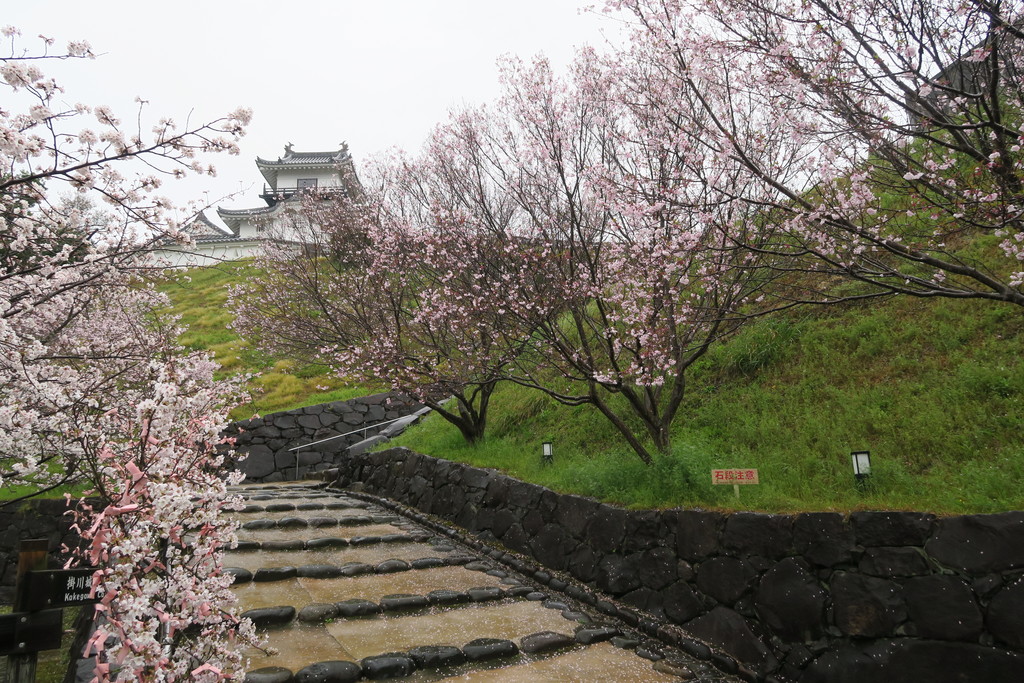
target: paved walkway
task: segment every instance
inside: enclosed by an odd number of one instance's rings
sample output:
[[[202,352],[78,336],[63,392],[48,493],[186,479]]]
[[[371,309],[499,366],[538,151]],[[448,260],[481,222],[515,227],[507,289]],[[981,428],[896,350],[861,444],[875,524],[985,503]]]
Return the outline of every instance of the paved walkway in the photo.
[[[730,683],[736,681],[703,662],[631,632],[626,626],[585,608],[567,596],[534,584],[498,563],[381,506],[308,483],[238,486],[248,505],[236,515],[242,523],[239,548],[226,554],[225,564],[236,577],[234,589],[247,616],[252,617],[275,653],[249,652],[247,683],[337,682],[400,677],[413,681],[606,681]]]

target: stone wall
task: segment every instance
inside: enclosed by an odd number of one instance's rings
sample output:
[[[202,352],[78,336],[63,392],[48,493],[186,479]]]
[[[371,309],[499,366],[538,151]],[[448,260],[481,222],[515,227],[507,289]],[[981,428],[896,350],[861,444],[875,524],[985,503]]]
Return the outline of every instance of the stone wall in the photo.
[[[361,482],[364,491],[390,498],[455,523],[483,539],[494,540],[644,612],[684,630],[741,660],[751,678],[819,683],[859,683],[884,675],[886,682],[1024,681],[1024,512],[942,518],[915,512],[810,513],[787,515],[680,510],[629,511],[519,481],[500,474],[399,449],[355,455],[339,464],[339,484]]]
[[[372,425],[407,416],[422,410],[424,405],[404,395],[389,392],[269,414],[263,417],[231,423],[224,434],[235,438],[235,449],[248,455],[236,465],[245,473],[247,482],[271,482],[300,479],[333,467],[338,456],[345,453],[349,447],[377,434],[382,430]],[[295,447],[352,432],[356,433],[296,452],[289,450]]]
[[[49,541],[50,566],[54,568],[61,566],[68,556],[60,551],[63,544],[75,548],[80,542],[79,536],[69,529],[72,523],[71,516],[64,514],[68,509],[64,499],[40,499],[0,508],[0,604],[12,604],[17,570],[19,546],[21,540],[45,538]]]

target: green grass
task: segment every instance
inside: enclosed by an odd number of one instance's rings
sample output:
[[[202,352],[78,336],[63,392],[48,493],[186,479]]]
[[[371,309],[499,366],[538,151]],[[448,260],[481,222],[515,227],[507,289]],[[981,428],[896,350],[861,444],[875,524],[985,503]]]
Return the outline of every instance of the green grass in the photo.
[[[425,453],[499,469],[552,488],[637,507],[694,507],[780,511],[874,509],[914,509],[950,513],[1024,509],[1024,497],[1016,483],[1024,474],[1024,343],[1024,314],[1019,307],[982,302],[889,298],[853,305],[801,309],[762,319],[712,351],[691,370],[687,398],[674,423],[672,453],[658,456],[653,466],[644,466],[602,416],[589,406],[566,408],[536,392],[512,386],[500,387],[493,400],[487,438],[477,447],[468,447],[456,430],[435,415],[396,442]],[[256,400],[232,413],[237,418],[361,395],[374,390],[347,385],[322,369],[260,354],[227,328],[232,313],[225,307],[227,285],[253,273],[250,264],[193,270],[162,285],[187,329],[181,341],[192,348],[211,350],[225,372],[262,373],[249,381]],[[761,485],[742,487],[738,502],[731,487],[710,484],[710,469],[721,467],[758,468]],[[875,472],[867,491],[854,488],[849,451],[871,450]],[[540,463],[540,443],[553,440],[556,462],[547,466]]]
[[[452,428],[435,416],[401,438],[400,446],[496,469],[557,489],[638,507],[698,507],[779,511],[873,509],[912,509],[951,513],[1024,509],[1024,494],[1016,483],[1024,473],[1024,366],[1024,312],[1015,306],[976,302],[903,298],[842,307],[808,309],[761,320],[711,352],[695,366],[689,380],[689,394],[674,423],[672,454],[658,456],[653,467],[644,466],[603,418],[589,407],[567,408],[521,388],[504,385],[494,396],[490,431],[485,441],[475,448],[467,447]],[[711,486],[710,469],[723,467],[758,468],[761,485],[742,487],[738,502],[730,486]],[[874,474],[866,492],[854,488],[849,452],[864,449],[872,451]],[[552,439],[556,454],[553,466],[540,465],[540,443]]]
[[[234,409],[231,414],[232,419],[245,419],[256,413],[263,414],[331,401],[349,399],[383,389],[350,384],[336,377],[324,366],[304,365],[288,359],[278,359],[263,353],[238,336],[229,326],[235,317],[228,306],[228,286],[256,273],[256,269],[248,262],[243,261],[181,272],[170,272],[165,282],[158,288],[172,300],[171,312],[179,317],[184,331],[179,340],[186,348],[211,352],[221,368],[219,377],[241,373],[253,375],[246,383],[253,400]]]

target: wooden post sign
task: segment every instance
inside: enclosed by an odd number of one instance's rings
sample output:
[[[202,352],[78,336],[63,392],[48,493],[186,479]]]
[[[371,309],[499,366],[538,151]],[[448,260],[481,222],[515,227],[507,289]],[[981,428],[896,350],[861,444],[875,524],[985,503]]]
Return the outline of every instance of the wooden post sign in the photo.
[[[30,683],[35,680],[37,655],[40,651],[60,648],[63,632],[62,623],[63,607],[88,604],[97,600],[90,597],[94,567],[84,567],[66,570],[46,570],[48,542],[45,538],[21,541],[15,599],[12,614],[0,615],[0,656],[8,655],[8,681],[15,683]]]
[[[712,485],[733,485],[735,496],[739,499],[739,485],[754,485],[759,484],[758,469],[712,469]]]
[[[26,609],[30,611],[75,606],[93,603],[98,600],[90,597],[94,567],[81,567],[72,569],[28,571],[27,576],[28,592]]]

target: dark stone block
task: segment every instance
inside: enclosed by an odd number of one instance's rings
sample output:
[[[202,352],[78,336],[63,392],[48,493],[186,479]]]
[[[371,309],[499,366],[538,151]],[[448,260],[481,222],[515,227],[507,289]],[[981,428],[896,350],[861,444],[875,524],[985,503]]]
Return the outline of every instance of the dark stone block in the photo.
[[[853,530],[839,513],[805,513],[796,516],[793,526],[793,538],[794,550],[802,555],[812,564],[824,567],[830,567],[851,561],[855,542]]]
[[[1008,683],[1019,680],[1024,669],[1024,655],[972,644],[912,639],[899,639],[891,641],[878,641],[867,646],[843,645],[822,655],[809,666],[801,679],[801,683],[859,683],[882,680],[886,683],[973,683],[977,682]]]
[[[576,544],[566,532],[562,526],[557,524],[547,524],[540,531],[533,540],[531,544],[534,556],[541,564],[556,570],[565,569],[567,562],[567,554],[576,548]]]
[[[995,594],[988,607],[987,620],[989,629],[998,640],[1018,649],[1024,649],[1024,580],[1019,580]]]
[[[617,595],[625,594],[640,587],[640,580],[638,574],[640,555],[639,553],[627,556],[617,555],[607,555],[599,563],[596,581],[599,589]]]
[[[274,452],[266,446],[262,445],[254,445],[248,451],[247,457],[239,463],[239,469],[245,474],[248,479],[259,479],[265,477],[275,471],[275,467]]]
[[[426,596],[431,604],[442,605],[447,605],[471,602],[468,593],[444,589],[430,591]]]
[[[930,568],[927,561],[921,552],[916,547],[874,547],[867,549],[859,564],[858,568],[861,573],[888,578],[918,576],[930,573]]]
[[[672,584],[678,577],[678,560],[674,551],[664,547],[656,547],[642,553],[639,565],[639,578],[643,585],[654,590],[660,590]]]
[[[466,593],[473,602],[481,602],[485,601],[498,600],[504,597],[504,591],[497,587],[477,587],[466,590]]]
[[[702,610],[702,604],[690,585],[684,581],[679,581],[662,592],[662,606],[666,617],[673,622],[679,624],[687,622],[699,615]]]
[[[287,444],[281,444],[280,446],[272,445],[276,452],[274,458],[275,466],[278,471],[289,469],[295,470],[294,469],[296,462],[296,454],[282,448]]]
[[[627,513],[626,524],[626,534],[623,546],[625,552],[649,549],[661,545],[663,540],[669,533],[669,529],[665,526],[662,513],[658,511],[635,511]]]
[[[459,648],[450,646],[421,646],[410,649],[407,654],[414,661],[418,668],[425,669],[434,669],[451,667],[459,665],[466,661],[465,656]]]
[[[293,679],[295,683],[354,683],[360,679],[362,672],[361,667],[353,662],[343,661],[325,661],[310,665],[297,672]]]
[[[361,662],[363,675],[370,680],[376,680],[409,676],[415,671],[415,662],[403,653],[390,653],[364,658]]]
[[[545,524],[543,516],[538,510],[533,509],[526,512],[522,519],[521,525],[524,531],[530,536],[534,536],[538,534]]]
[[[262,568],[256,570],[253,577],[253,582],[263,582],[283,580],[293,578],[297,576],[297,569],[294,567],[289,567]]]
[[[427,569],[445,566],[445,562],[441,558],[433,557],[429,557],[425,558],[421,558],[410,561],[410,564],[413,569]]]
[[[732,610],[719,606],[710,612],[687,623],[684,629],[689,633],[726,651],[760,671],[771,671],[777,666],[777,660],[767,645],[756,636],[745,619]]]
[[[350,563],[341,567],[341,575],[348,577],[356,576],[374,573],[374,567],[371,565],[363,563]]]
[[[352,546],[358,546],[373,545],[381,543],[381,536],[354,536],[349,539],[349,544]]]
[[[597,575],[599,557],[588,545],[581,545],[568,559],[567,570],[580,580],[586,582],[594,580]]]
[[[296,510],[296,505],[292,503],[271,503],[265,506],[265,510],[268,512],[283,512]]]
[[[244,522],[241,526],[241,529],[248,530],[263,530],[275,528],[277,527],[277,520],[271,519],[255,519]]]
[[[893,512],[857,511],[850,514],[850,522],[855,534],[856,543],[865,547],[878,546],[892,546],[923,545],[931,533],[935,519],[934,515],[914,512]]]
[[[373,615],[377,614],[381,612],[381,607],[377,604],[367,600],[361,599],[351,599],[334,603],[338,611],[338,616],[343,617],[353,617]]]
[[[1012,569],[1024,566],[1024,512],[1008,512],[996,514],[953,517],[940,520],[931,539],[927,542],[926,549],[931,556],[946,566],[977,575]]]
[[[519,644],[519,649],[523,652],[528,654],[546,652],[565,648],[575,643],[574,639],[564,634],[549,631],[545,631],[527,635],[520,639]]]
[[[494,512],[491,529],[498,538],[502,538],[514,524],[518,521],[518,517],[511,511],[504,509],[500,509]]]
[[[342,572],[341,567],[333,565],[320,564],[318,565],[304,565],[297,568],[297,577],[324,579],[329,578],[336,578],[342,576]]]
[[[296,617],[296,611],[294,607],[290,606],[278,606],[249,610],[242,613],[240,617],[251,619],[256,628],[264,628],[284,625],[289,623]]]
[[[297,425],[297,416],[293,414],[283,414],[279,414],[272,419],[275,426],[282,430],[295,428]]]
[[[364,415],[353,410],[354,411],[346,413],[342,416],[342,420],[346,425],[357,426],[363,424],[364,420]]]
[[[575,634],[575,640],[580,643],[586,645],[607,641],[615,637],[620,635],[619,629],[609,626],[599,626],[595,627],[584,627],[577,630]]]
[[[349,546],[348,539],[342,538],[328,537],[330,538],[325,538],[311,539],[304,542],[305,549],[339,548]]]
[[[605,553],[619,551],[623,544],[626,528],[626,511],[606,505],[599,505],[586,529],[586,536],[590,546],[599,552]]]
[[[323,462],[324,458],[324,452],[318,447],[314,450],[303,451],[296,453],[295,457],[300,467],[305,466],[317,465]]]
[[[690,667],[691,663],[676,655],[676,656],[667,657],[654,663],[652,667],[654,671],[676,677],[681,680],[692,680],[696,676]]]
[[[748,589],[758,575],[749,562],[731,557],[715,557],[700,564],[697,568],[697,586],[700,591],[709,595],[719,602],[730,605],[736,602]]]
[[[656,617],[660,619],[665,617],[663,609],[663,601],[660,593],[649,588],[641,587],[622,596],[621,600],[627,604],[644,610]]]
[[[318,516],[307,518],[308,526],[316,528],[324,528],[338,526],[338,518],[322,516]]]
[[[290,529],[305,528],[309,526],[308,519],[297,517],[287,517],[278,520],[277,523],[278,528],[285,529]]]
[[[593,516],[600,507],[600,503],[577,496],[565,495],[560,498],[558,516],[560,521],[570,534],[581,541],[585,536],[585,531]]]
[[[281,436],[281,430],[273,425],[266,424],[259,427],[252,431],[252,435],[255,441],[256,440],[260,439],[267,440],[276,438]]]
[[[409,594],[395,594],[382,597],[379,604],[384,611],[392,611],[410,609],[418,609],[429,606],[430,602],[426,596]]]
[[[374,569],[374,572],[378,574],[383,574],[404,571],[411,569],[411,565],[407,562],[403,560],[393,559],[389,559],[377,564]]]
[[[305,623],[320,623],[338,616],[338,608],[333,603],[314,603],[305,606],[300,610],[297,617],[298,621]]]
[[[492,659],[502,657],[510,657],[518,654],[519,650],[515,643],[509,640],[489,638],[480,638],[467,643],[462,649],[467,659],[474,662]]]
[[[226,574],[233,576],[233,584],[247,583],[253,580],[253,573],[247,569],[235,567],[225,567],[223,571]]]
[[[261,549],[265,551],[285,551],[300,550],[305,547],[305,542],[296,538],[295,540],[284,540],[264,541],[261,545]]]
[[[845,572],[837,572],[833,577],[831,586],[835,624],[845,635],[860,637],[875,638],[890,635],[900,623],[906,619],[907,613],[901,594],[901,587],[892,581]]]
[[[983,618],[973,593],[968,585],[961,578],[945,575],[935,575],[911,579],[904,584],[903,589],[909,615],[916,627],[918,637],[933,639],[967,641],[976,641],[983,629]]]
[[[792,516],[745,512],[737,512],[727,518],[722,538],[724,547],[742,557],[753,555],[770,558],[780,558],[790,555],[793,543]]]
[[[293,676],[291,670],[283,667],[264,667],[253,671],[247,672],[244,679],[244,683],[291,683]],[[90,678],[93,672],[90,669]]]
[[[321,422],[318,415],[302,415],[297,421],[302,428],[314,431],[322,427]]]
[[[340,416],[327,410],[319,415],[319,422],[322,427],[328,428],[333,426],[340,420]],[[316,438],[325,438],[320,435],[318,433]]]
[[[800,561],[790,558],[780,562],[762,576],[755,598],[756,611],[765,625],[784,640],[805,642],[821,638],[824,634],[824,614],[827,595],[814,577]]]

